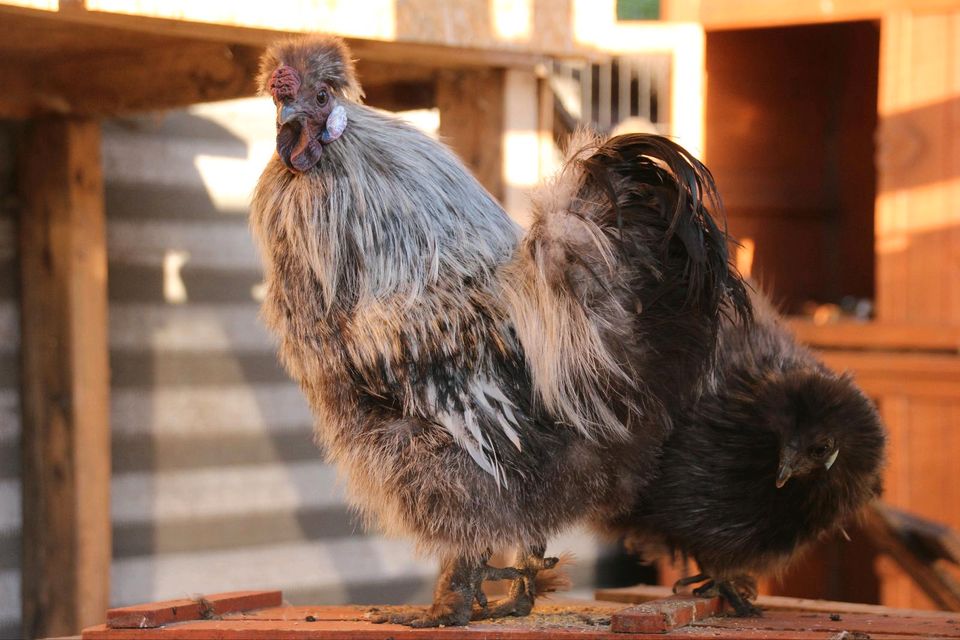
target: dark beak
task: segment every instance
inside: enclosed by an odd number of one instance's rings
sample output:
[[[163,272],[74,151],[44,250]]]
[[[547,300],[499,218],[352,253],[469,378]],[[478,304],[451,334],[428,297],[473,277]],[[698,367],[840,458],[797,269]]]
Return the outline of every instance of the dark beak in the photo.
[[[317,164],[322,153],[322,145],[320,139],[323,128],[308,113],[297,107],[295,103],[285,104],[279,108],[277,115],[277,152],[287,168],[295,173],[303,173],[311,169]]]
[[[302,115],[300,111],[291,105],[287,104],[284,104],[279,111],[277,120],[279,125],[282,126],[288,123],[300,115]]]
[[[798,449],[794,442],[789,442],[781,449],[780,460],[776,482],[776,487],[779,489],[784,486],[793,474],[799,455]]]

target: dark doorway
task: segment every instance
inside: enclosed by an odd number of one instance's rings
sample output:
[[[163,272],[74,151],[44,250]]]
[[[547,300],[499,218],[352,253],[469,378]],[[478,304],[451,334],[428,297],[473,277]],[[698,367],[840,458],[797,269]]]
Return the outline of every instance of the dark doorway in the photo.
[[[874,215],[876,184],[874,161],[874,134],[876,130],[879,52],[879,26],[869,21],[823,25],[711,32],[707,34],[706,161],[714,172],[727,209],[731,231],[753,249],[752,274],[787,312],[800,313],[814,304],[837,303],[846,298],[872,299],[874,295]]]

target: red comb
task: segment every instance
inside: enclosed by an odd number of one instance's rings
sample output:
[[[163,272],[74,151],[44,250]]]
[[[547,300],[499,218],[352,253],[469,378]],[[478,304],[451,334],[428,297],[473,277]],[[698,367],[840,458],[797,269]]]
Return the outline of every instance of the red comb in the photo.
[[[301,82],[299,75],[296,70],[289,66],[285,65],[281,65],[273,73],[270,78],[269,85],[269,89],[275,98],[280,99],[291,98],[295,97],[299,89]]]

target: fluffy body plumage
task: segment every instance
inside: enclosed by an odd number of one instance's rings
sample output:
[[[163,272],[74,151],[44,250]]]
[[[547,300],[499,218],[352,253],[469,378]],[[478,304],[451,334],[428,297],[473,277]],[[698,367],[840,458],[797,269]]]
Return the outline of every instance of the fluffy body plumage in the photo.
[[[713,190],[708,171],[676,145],[656,137],[630,136],[607,141],[580,140],[560,177],[536,196],[534,224],[526,236],[445,146],[391,116],[363,106],[345,48],[337,39],[317,38],[282,43],[270,49],[263,61],[263,86],[282,85],[284,94],[278,97],[278,150],[261,177],[254,196],[250,222],[263,252],[267,289],[263,310],[267,324],[280,336],[281,358],[317,413],[317,440],[346,477],[350,499],[371,525],[416,540],[421,549],[445,559],[434,610],[407,623],[462,624],[469,618],[473,595],[455,585],[478,580],[491,549],[515,545],[529,554],[523,566],[535,575],[548,537],[581,520],[603,526],[641,491],[670,424],[666,405],[698,394],[713,350],[720,314],[726,309],[747,310],[743,284],[728,269],[724,235],[706,211]],[[304,134],[324,130],[323,116],[316,116],[310,92],[329,91],[332,96],[317,100],[325,113],[342,108],[347,124],[339,139],[322,145]],[[503,611],[516,614],[530,610],[524,605]]]
[[[865,504],[880,494],[885,433],[874,407],[848,376],[832,373],[790,335],[769,303],[758,294],[753,297],[754,321],[748,328],[736,321],[726,322],[721,330],[717,385],[677,414],[673,431],[663,448],[658,476],[649,483],[636,510],[621,523],[632,544],[642,549],[664,548],[695,558],[704,573],[718,583],[745,585],[747,576],[776,573],[816,539],[848,522]]]

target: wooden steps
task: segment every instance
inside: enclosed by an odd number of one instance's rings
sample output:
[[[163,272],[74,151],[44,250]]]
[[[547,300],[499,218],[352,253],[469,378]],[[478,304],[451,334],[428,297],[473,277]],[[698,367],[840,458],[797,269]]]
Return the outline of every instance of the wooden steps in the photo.
[[[313,640],[328,639],[377,640],[474,638],[488,640],[532,640],[573,637],[589,640],[619,640],[657,635],[695,639],[760,638],[811,640],[897,640],[928,637],[960,639],[960,614],[903,610],[867,605],[782,598],[761,598],[757,603],[768,609],[762,618],[741,619],[724,616],[721,600],[670,595],[663,587],[637,587],[629,589],[603,590],[597,596],[619,601],[544,601],[529,617],[475,622],[466,627],[413,629],[397,625],[375,625],[364,619],[369,606],[280,606],[283,597],[279,591],[245,591],[153,603],[109,610],[106,624],[84,629],[82,640],[146,640],[176,638],[186,640]]]

